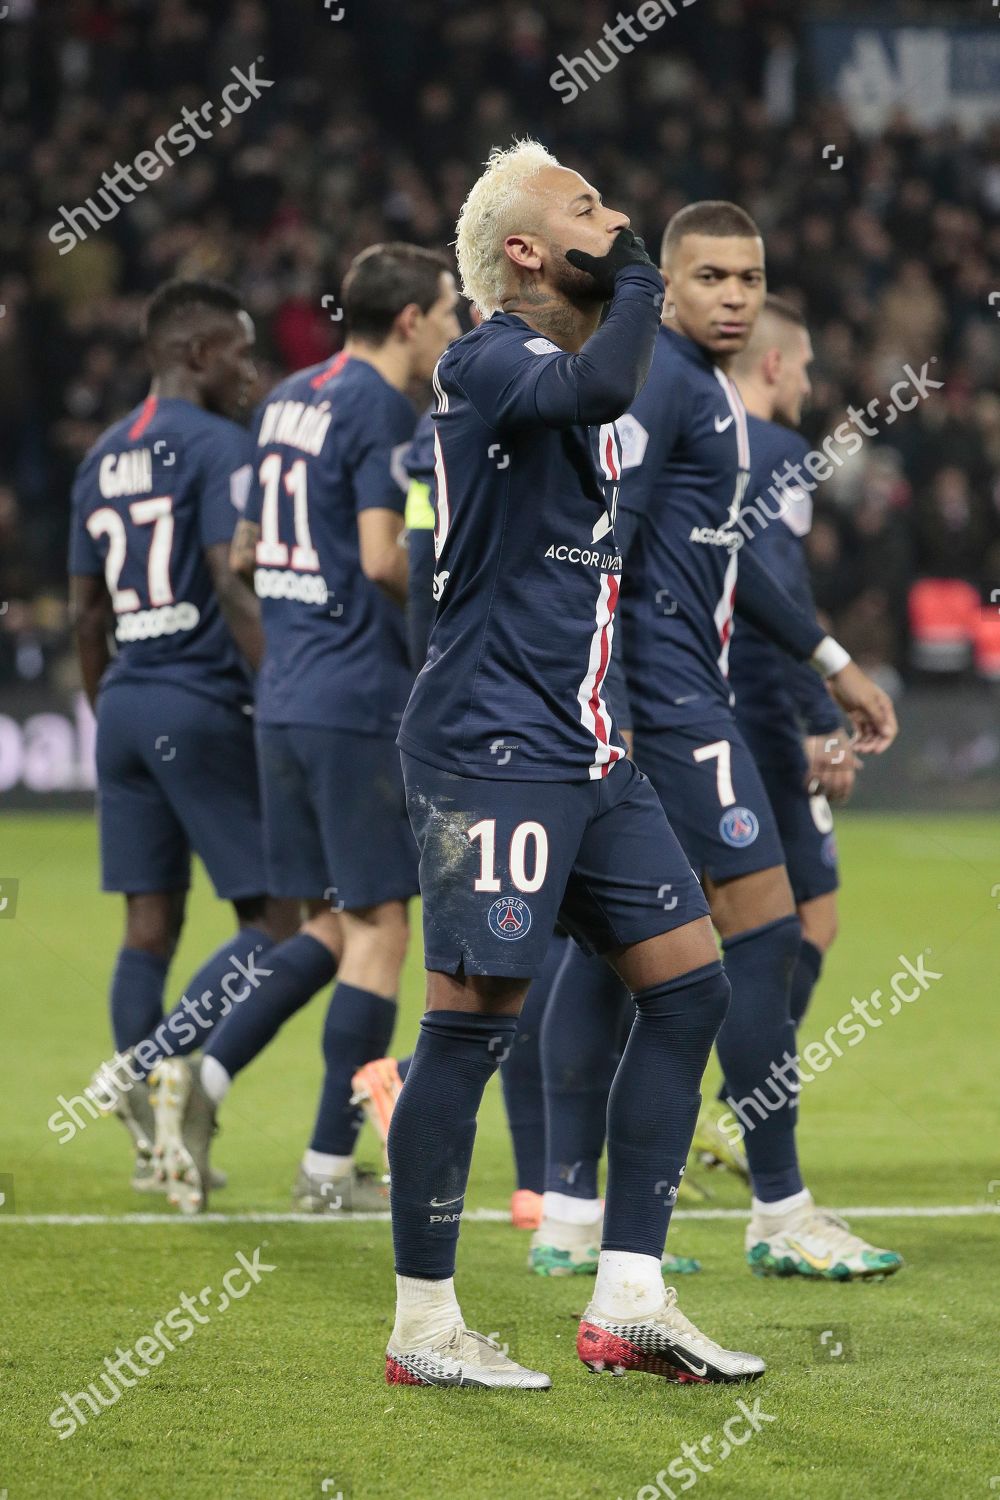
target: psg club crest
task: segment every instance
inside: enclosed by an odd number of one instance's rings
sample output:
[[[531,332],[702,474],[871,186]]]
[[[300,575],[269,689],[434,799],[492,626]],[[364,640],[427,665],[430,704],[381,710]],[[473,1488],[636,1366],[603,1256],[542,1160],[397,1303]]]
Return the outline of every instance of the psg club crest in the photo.
[[[521,899],[514,897],[502,897],[493,903],[488,914],[488,925],[495,936],[504,940],[511,941],[523,938],[530,929],[532,919],[529,907]]]
[[[759,832],[759,823],[755,814],[746,807],[737,806],[728,809],[723,815],[719,824],[721,837],[730,847],[741,848],[750,845],[756,840]]]

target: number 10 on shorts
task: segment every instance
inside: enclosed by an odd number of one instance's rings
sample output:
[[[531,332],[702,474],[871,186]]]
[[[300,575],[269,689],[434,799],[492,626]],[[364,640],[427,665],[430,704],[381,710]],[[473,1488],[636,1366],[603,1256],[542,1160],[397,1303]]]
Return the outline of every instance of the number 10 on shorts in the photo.
[[[548,855],[548,838],[544,826],[535,821],[525,821],[517,825],[512,835],[508,855],[508,866],[511,880],[517,889],[528,894],[537,892],[543,885],[547,869]],[[496,893],[501,892],[501,881],[496,874],[496,819],[482,819],[469,828],[467,836],[470,843],[479,843],[480,871],[474,883],[474,891]],[[530,875],[528,871],[529,857],[532,867]]]

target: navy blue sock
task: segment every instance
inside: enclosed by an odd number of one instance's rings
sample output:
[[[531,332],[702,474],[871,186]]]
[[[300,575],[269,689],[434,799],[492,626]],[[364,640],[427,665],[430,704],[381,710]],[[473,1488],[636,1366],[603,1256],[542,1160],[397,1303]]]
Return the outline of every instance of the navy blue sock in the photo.
[[[542,970],[529,987],[517,1024],[517,1031],[511,1051],[500,1065],[500,1076],[507,1118],[513,1145],[518,1188],[538,1193],[544,1191],[546,1164],[546,1133],[541,1056],[541,1032],[553,985],[570,941],[564,937],[554,936],[549,943]]]
[[[634,996],[637,1014],[611,1089],[608,1107],[608,1172],[602,1248],[661,1257],[671,1213],[691,1143],[700,1103],[700,1085],[711,1050],[729,1001],[730,987],[720,962],[716,961]]]
[[[447,1279],[454,1274],[461,1211],[467,1185],[476,1131],[476,1117],[485,1087],[516,1032],[516,1018],[434,1010],[423,1017],[411,1067],[393,1112],[388,1141],[393,1236],[396,1274],[427,1279]]]
[[[244,995],[252,993],[259,977],[262,984],[267,971],[262,957],[272,946],[272,938],[262,929],[249,926],[240,929],[210,956],[192,978],[180,1000],[151,1034],[148,1049],[140,1047],[135,1060],[136,1070],[146,1074],[165,1056],[184,1056],[204,1046],[218,1023]]]
[[[265,1048],[286,1021],[307,1003],[336,973],[336,960],[328,948],[310,935],[301,932],[268,950],[264,967],[269,971],[255,990],[242,999],[216,1027],[204,1049],[205,1055],[215,1057],[232,1078]]]
[[[163,997],[169,961],[139,949],[122,947],[119,951],[110,986],[110,1009],[112,1032],[116,1050],[120,1052],[134,1045],[156,1027],[163,1014]]]
[[[366,1062],[385,1056],[389,1048],[397,1014],[396,1002],[350,984],[338,983],[334,988],[324,1024],[323,1045],[325,1073],[319,1106],[310,1147],[315,1151],[341,1156],[351,1156],[364,1118],[363,1110],[350,1104],[353,1074]]]
[[[799,1085],[795,1063],[796,1041],[789,1005],[791,978],[802,936],[798,917],[790,916],[732,937],[723,943],[724,961],[732,989],[732,1003],[718,1039],[718,1053],[728,1088],[726,1101],[743,1128],[754,1195],[763,1202],[779,1200],[802,1190],[795,1140]]]
[[[811,942],[803,937],[796,965],[792,977],[790,997],[790,1010],[792,1022],[795,1027],[799,1026],[807,1010],[813,992],[821,974],[823,959],[823,952]]]
[[[635,1013],[629,990],[605,961],[587,955],[572,941],[555,983],[542,1028],[542,1057],[546,1118],[547,1158],[545,1189],[589,1200],[598,1197],[598,1165],[604,1148],[609,1090],[621,1057],[620,1039],[623,1015],[630,1025]]]

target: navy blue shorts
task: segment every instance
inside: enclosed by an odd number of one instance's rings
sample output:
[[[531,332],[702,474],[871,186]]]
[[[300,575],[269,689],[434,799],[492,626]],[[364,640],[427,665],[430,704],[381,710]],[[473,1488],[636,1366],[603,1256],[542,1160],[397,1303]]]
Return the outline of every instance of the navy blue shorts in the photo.
[[[531,978],[541,970],[557,919],[589,952],[604,953],[665,933],[709,914],[703,893],[647,778],[628,761],[620,761],[604,779],[577,783],[506,781],[460,776],[430,766],[403,752],[402,759],[408,810],[419,849],[426,968],[442,972]]]
[[[635,731],[634,758],[653,784],[676,835],[699,876],[719,882],[784,864],[785,858],[776,820],[756,763],[732,717],[715,716],[704,723],[674,726],[656,731]]]
[[[804,754],[800,765],[760,763],[760,771],[776,820],[784,852],[789,878],[796,904],[836,891],[839,885],[833,816],[825,795],[811,794],[806,790],[807,765]]]
[[[398,751],[393,738],[313,726],[257,725],[257,743],[264,811],[269,893],[278,896],[327,900],[335,910],[358,910],[392,900],[407,900],[417,894],[417,850],[408,820]]]
[[[102,889],[132,894],[184,890],[190,885],[190,852],[199,855],[220,898],[235,900],[264,895],[267,889],[263,835],[251,717],[238,708],[173,683],[122,683],[109,686],[98,699],[96,750]]]

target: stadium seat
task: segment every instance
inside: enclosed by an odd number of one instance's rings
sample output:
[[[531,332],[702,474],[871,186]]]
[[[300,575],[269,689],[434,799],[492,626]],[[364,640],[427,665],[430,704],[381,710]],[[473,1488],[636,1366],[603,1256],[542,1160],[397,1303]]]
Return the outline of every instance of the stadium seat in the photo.
[[[971,663],[973,638],[980,611],[979,593],[973,586],[959,579],[925,578],[914,583],[909,594],[908,605],[913,665],[924,672],[953,673],[966,669]]]
[[[975,669],[978,676],[990,682],[1000,682],[1000,610],[995,605],[981,607],[975,620],[973,644]]]

